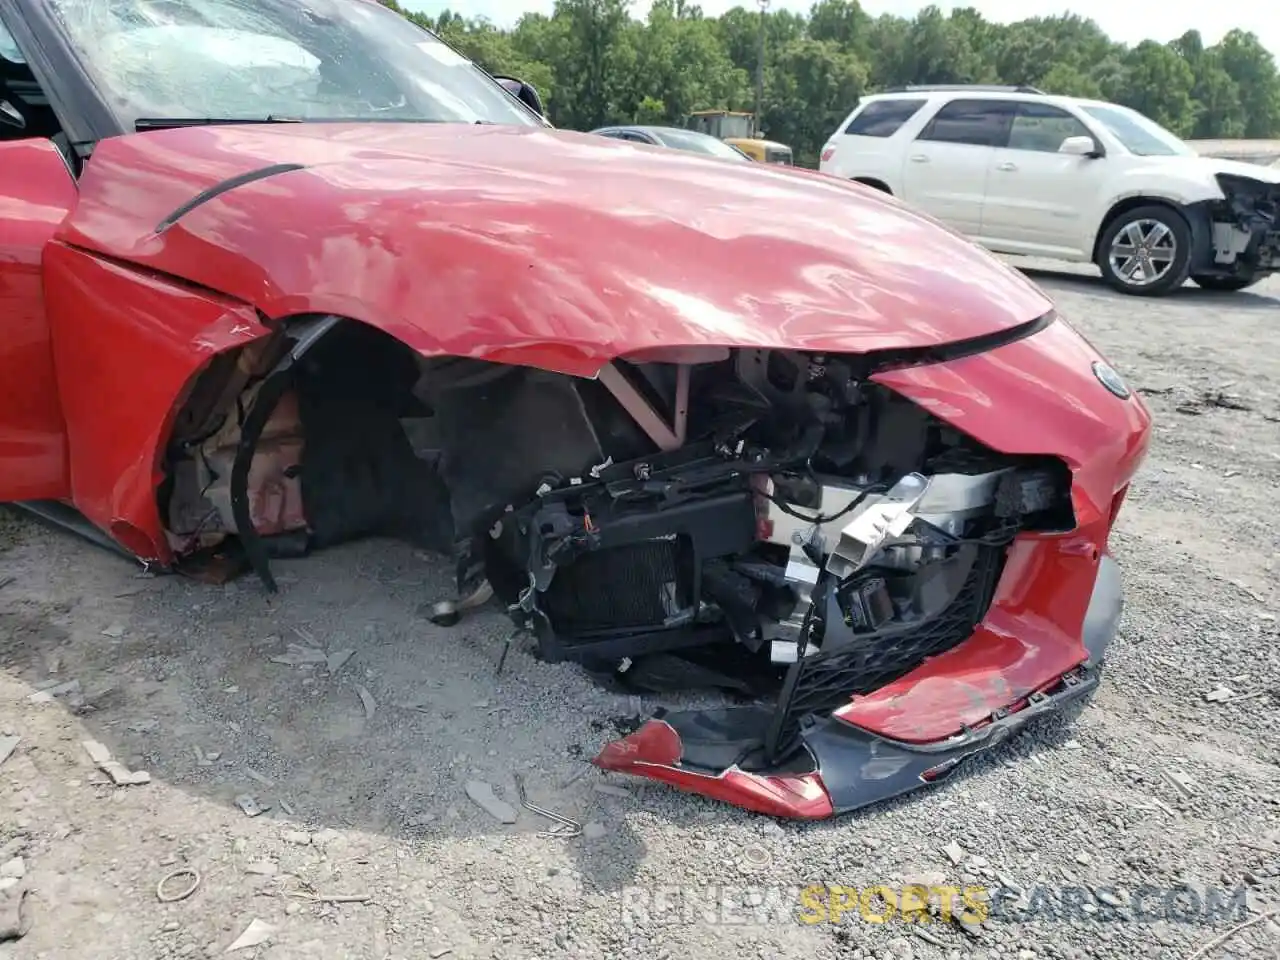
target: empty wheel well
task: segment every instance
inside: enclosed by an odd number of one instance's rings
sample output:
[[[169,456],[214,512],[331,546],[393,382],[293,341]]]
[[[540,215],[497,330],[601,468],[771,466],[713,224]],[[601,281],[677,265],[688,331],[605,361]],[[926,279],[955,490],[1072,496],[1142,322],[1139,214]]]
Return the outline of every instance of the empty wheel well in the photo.
[[[1135,196],[1120,201],[1113,205],[1102,220],[1095,237],[1092,254],[1092,260],[1097,261],[1103,236],[1116,218],[1132,210],[1147,206],[1159,206],[1167,209],[1187,221],[1186,215],[1177,203],[1160,197],[1144,196]]]
[[[880,180],[875,178],[865,177],[854,177],[853,181],[873,188],[887,194],[892,195],[892,191],[887,184]]]

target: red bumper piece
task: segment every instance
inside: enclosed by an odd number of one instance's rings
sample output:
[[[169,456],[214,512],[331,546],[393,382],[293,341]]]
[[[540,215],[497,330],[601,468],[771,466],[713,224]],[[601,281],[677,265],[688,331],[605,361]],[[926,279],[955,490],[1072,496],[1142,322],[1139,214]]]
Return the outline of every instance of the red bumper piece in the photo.
[[[593,761],[595,765],[607,770],[637,775],[660,781],[676,788],[728,803],[755,812],[777,817],[812,820],[824,819],[833,816],[834,807],[818,773],[791,775],[756,775],[732,767],[715,776],[679,768],[682,747],[679,735],[671,726],[659,719],[650,719],[634,732],[621,739],[607,743]]]

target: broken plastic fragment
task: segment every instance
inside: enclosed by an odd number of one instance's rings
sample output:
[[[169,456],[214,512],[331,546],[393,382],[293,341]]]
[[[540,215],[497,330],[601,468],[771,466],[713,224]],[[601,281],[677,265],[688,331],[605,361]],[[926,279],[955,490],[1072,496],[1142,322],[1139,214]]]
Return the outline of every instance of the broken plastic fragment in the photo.
[[[227,947],[225,953],[256,947],[267,941],[273,935],[275,928],[261,920],[255,918],[235,941]]]
[[[915,519],[913,511],[928,490],[930,480],[920,474],[912,473],[903,477],[882,497],[870,499],[854,510],[853,518],[843,528],[838,542],[828,558],[825,568],[839,580],[843,580],[866,564],[887,540],[901,536]]]

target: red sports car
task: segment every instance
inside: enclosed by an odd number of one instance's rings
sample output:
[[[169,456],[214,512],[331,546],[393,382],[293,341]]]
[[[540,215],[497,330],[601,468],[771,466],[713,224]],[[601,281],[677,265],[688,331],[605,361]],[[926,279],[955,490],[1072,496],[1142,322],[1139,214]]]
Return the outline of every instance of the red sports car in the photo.
[[[1149,414],[1120,378],[1022,275],[888,196],[813,173],[650,150],[549,128],[528,85],[499,83],[431,35],[369,0],[0,0],[0,496],[125,550],[151,567],[215,579],[251,571],[273,590],[271,560],[370,535],[400,537],[454,556],[460,595],[439,607],[442,621],[493,593],[546,659],[576,662],[605,682],[651,691],[712,687],[732,707],[660,714],[602,750],[595,762],[781,817],[825,818],[934,781],[1031,719],[1090,692],[1120,614],[1121,588],[1107,538],[1149,440]]]

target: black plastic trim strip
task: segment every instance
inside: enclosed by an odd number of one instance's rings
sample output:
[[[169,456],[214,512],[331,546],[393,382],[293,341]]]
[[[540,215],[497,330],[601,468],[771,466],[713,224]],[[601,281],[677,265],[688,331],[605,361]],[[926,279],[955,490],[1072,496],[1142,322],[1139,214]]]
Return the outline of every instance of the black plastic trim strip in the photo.
[[[306,169],[306,165],[295,163],[282,163],[272,165],[238,175],[224,180],[201,192],[166,216],[155,228],[155,233],[160,234],[174,225],[184,216],[200,206],[221,195],[244,185],[285,173]]]
[[[863,371],[866,376],[892,369],[950,362],[987,352],[1028,338],[1045,330],[1059,318],[1055,309],[1030,321],[999,331],[935,346],[884,351],[864,356],[868,367]]]

